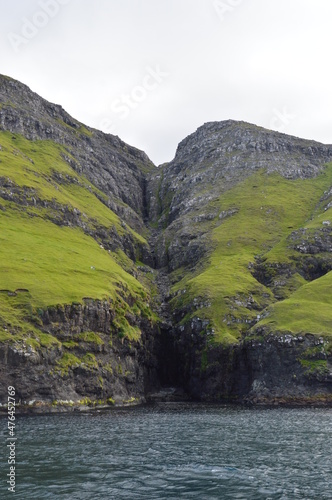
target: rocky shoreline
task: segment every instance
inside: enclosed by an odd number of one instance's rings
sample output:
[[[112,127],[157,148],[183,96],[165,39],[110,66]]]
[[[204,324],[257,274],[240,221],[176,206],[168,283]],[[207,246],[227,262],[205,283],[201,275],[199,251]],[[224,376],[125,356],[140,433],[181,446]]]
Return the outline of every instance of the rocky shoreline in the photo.
[[[182,395],[183,391],[179,390],[179,395],[170,395],[166,387],[160,394],[152,394],[140,400],[134,401],[125,401],[121,403],[93,402],[88,404],[80,402],[68,401],[59,401],[55,403],[40,401],[35,401],[24,404],[17,404],[15,412],[17,416],[26,416],[55,414],[74,413],[109,412],[116,410],[127,408],[143,407],[150,408],[157,404],[167,404],[171,403],[178,404],[209,404],[224,407],[226,406],[248,408],[264,408],[268,409],[277,408],[332,408],[332,395],[319,395],[311,397],[300,397],[260,398],[245,399],[242,401],[201,400],[191,399]],[[7,417],[8,412],[6,404],[0,406],[0,417]]]

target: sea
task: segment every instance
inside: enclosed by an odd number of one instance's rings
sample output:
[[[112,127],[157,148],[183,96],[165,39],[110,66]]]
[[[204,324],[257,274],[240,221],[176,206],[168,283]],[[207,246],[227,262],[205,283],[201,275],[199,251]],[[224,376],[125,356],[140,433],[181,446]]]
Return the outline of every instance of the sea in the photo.
[[[6,481],[8,470],[6,441],[8,434],[6,418],[0,419],[2,430],[0,499],[23,500],[66,499],[70,500],[147,499],[151,500],[174,499],[195,499],[199,500],[226,499],[264,500],[275,499],[332,499],[332,409],[316,408],[254,408],[194,403],[156,403],[151,405],[96,411],[59,414],[20,416],[16,418],[15,493],[8,491]]]

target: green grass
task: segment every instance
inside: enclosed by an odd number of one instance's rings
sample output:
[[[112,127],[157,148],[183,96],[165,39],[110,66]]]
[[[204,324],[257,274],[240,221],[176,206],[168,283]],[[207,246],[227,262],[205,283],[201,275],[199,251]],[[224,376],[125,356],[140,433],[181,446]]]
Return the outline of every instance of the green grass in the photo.
[[[69,125],[62,120],[60,119],[55,120],[61,125],[61,126],[66,128],[72,132],[74,132],[76,136],[83,135],[90,137],[94,136],[93,135],[93,131],[89,130],[83,125],[82,124],[77,128]]]
[[[281,302],[275,304],[268,309],[268,316],[262,320],[256,325],[255,329],[264,326],[269,332],[270,330],[290,332],[294,334],[304,334],[309,333],[326,337],[332,337],[332,271],[328,274],[303,286],[298,290],[289,298]]]
[[[62,342],[62,346],[67,349],[72,350],[70,349],[74,349],[79,346],[78,342],[76,342],[71,340],[69,341]]]
[[[128,301],[142,314],[154,319],[149,307],[150,293],[147,285],[143,285],[122,267],[122,262],[126,262],[129,272],[136,266],[120,250],[117,254],[106,251],[90,236],[77,227],[62,226],[52,222],[51,211],[55,212],[54,218],[59,216],[58,210],[31,204],[24,206],[24,196],[31,201],[33,197],[50,203],[55,202],[60,206],[79,210],[82,218],[89,228],[103,227],[107,230],[114,228],[119,235],[126,234],[139,245],[146,241],[128,227],[123,228],[120,219],[98,199],[106,197],[83,177],[76,173],[63,159],[63,154],[69,155],[63,148],[49,141],[29,141],[18,135],[0,132],[0,178],[5,178],[7,193],[19,191],[19,202],[0,199],[0,228],[0,341],[24,341],[36,347],[60,342],[41,331],[42,325],[38,311],[60,304],[81,303],[84,297],[111,300],[118,311],[118,319],[121,324],[121,331],[115,333],[137,339],[140,335],[140,330],[124,317],[131,311]],[[84,334],[84,341],[100,343],[101,339]]]
[[[217,219],[211,227],[211,254],[203,270],[188,273],[173,288],[174,294],[186,289],[184,294],[175,297],[172,302],[174,307],[181,307],[192,304],[195,297],[202,303],[208,301],[211,306],[192,311],[188,319],[198,316],[209,321],[209,329],[215,332],[214,341],[224,343],[236,342],[250,327],[250,322],[254,321],[260,311],[275,301],[271,290],[257,282],[249,268],[257,256],[263,256],[273,262],[290,262],[291,252],[287,253],[286,237],[294,230],[303,226],[312,216],[322,194],[332,184],[332,164],[325,171],[315,179],[301,180],[287,180],[277,174],[267,175],[263,172],[253,175],[222,195],[219,207],[221,212],[236,207],[237,213],[221,222]],[[300,287],[305,281],[300,277],[294,277],[290,287]],[[276,310],[281,310],[283,304],[276,304]],[[321,305],[327,315],[328,306]]]
[[[60,303],[69,303],[80,301],[84,296],[99,299],[115,296],[117,282],[125,282],[134,293],[142,291],[142,286],[119,266],[108,252],[100,248],[96,241],[86,235],[80,230],[76,228],[60,227],[39,218],[32,218],[25,214],[8,210],[0,216],[0,264],[1,286],[12,291],[23,288],[29,290],[32,306],[46,307]]]
[[[98,369],[98,363],[96,357],[93,353],[86,353],[83,357],[81,362],[81,366],[90,371],[93,371],[94,369]]]
[[[104,342],[99,335],[94,332],[83,332],[74,337],[77,339],[80,341],[81,341],[97,345],[102,345],[105,343]]]
[[[80,366],[82,361],[76,356],[74,354],[67,352],[65,352],[59,361],[57,361],[55,370],[54,371],[62,376],[68,375],[70,369],[76,368]]]
[[[0,263],[1,289],[13,292],[22,288],[28,292],[18,292],[18,297],[9,297],[7,291],[0,293],[0,339],[9,340],[9,334],[2,325],[10,324],[11,332],[37,335],[35,325],[38,308],[43,309],[54,305],[81,302],[84,297],[90,297],[94,299],[111,299],[119,312],[114,324],[119,323],[119,335],[138,339],[141,331],[136,327],[132,327],[124,316],[130,309],[127,303],[127,298],[134,302],[133,306],[143,315],[149,314],[153,316],[146,304],[150,301],[147,289],[117,264],[110,253],[104,250],[92,239],[76,228],[59,227],[39,218],[32,218],[23,213],[8,210],[0,215]],[[31,318],[31,322],[26,323],[27,318]]]
[[[127,226],[125,231],[118,216],[99,200],[108,198],[83,176],[74,171],[64,159],[64,156],[71,156],[64,148],[50,141],[29,141],[21,136],[11,134],[7,132],[0,132],[0,177],[9,178],[18,187],[33,190],[27,198],[37,197],[48,202],[53,201],[70,209],[75,209],[81,212],[83,221],[92,228],[99,224],[107,229],[115,227],[119,235],[129,232],[138,243],[146,244],[145,239]],[[44,210],[29,208],[29,211],[44,218],[52,213],[52,209]]]
[[[8,341],[9,342],[17,342],[24,341],[25,345],[30,345],[35,348],[43,347],[49,348],[53,346],[60,346],[61,344],[58,339],[51,335],[44,332],[39,328],[40,320],[36,309],[32,307],[31,296],[28,292],[18,292],[16,296],[8,295],[8,291],[0,291],[0,342]]]
[[[60,341],[42,331],[39,310],[59,304],[81,303],[84,297],[112,300],[116,314],[113,324],[115,334],[137,341],[141,332],[131,317],[143,317],[156,322],[158,317],[150,310],[149,302],[155,291],[150,287],[152,279],[145,273],[140,282],[131,275],[138,270],[134,264],[120,249],[112,253],[104,250],[94,239],[77,227],[65,227],[51,222],[62,218],[58,208],[77,209],[87,227],[92,230],[101,226],[108,230],[114,229],[119,235],[127,235],[139,245],[146,244],[145,239],[127,227],[123,227],[119,218],[101,201],[107,198],[83,176],[74,171],[64,159],[69,153],[64,148],[49,141],[29,141],[18,135],[0,132],[0,178],[7,179],[7,193],[19,189],[19,203],[0,199],[0,341],[24,341],[34,347],[55,345]],[[323,227],[323,220],[332,220],[332,208],[324,212],[319,198],[332,184],[332,163],[325,171],[314,179],[300,180],[287,180],[277,174],[267,175],[263,171],[254,174],[220,196],[219,201],[214,201],[203,211],[237,209],[232,216],[198,224],[210,234],[210,251],[208,259],[192,270],[180,269],[173,273],[173,308],[187,308],[182,324],[197,316],[209,323],[205,329],[214,331],[213,341],[219,343],[235,343],[251,329],[259,314],[267,308],[269,315],[256,325],[275,330],[331,335],[330,315],[331,305],[331,273],[309,284],[294,268],[284,288],[285,300],[277,303],[272,290],[255,279],[251,270],[257,256],[269,267],[270,274],[277,273],[279,264],[294,267],[295,250],[290,247],[289,234],[305,226],[311,234]],[[67,350],[74,348],[81,342],[100,343],[93,332],[88,332],[66,344]],[[33,205],[32,197],[45,201],[47,206]],[[24,206],[24,196],[28,198],[29,206]],[[51,208],[52,203],[57,203],[57,209]],[[193,223],[192,230],[196,231],[198,226]],[[165,211],[170,200],[166,200]]]
[[[301,359],[300,362],[306,373],[309,377],[313,376],[317,377],[317,375],[323,376],[329,374],[329,369],[326,360],[307,360]]]

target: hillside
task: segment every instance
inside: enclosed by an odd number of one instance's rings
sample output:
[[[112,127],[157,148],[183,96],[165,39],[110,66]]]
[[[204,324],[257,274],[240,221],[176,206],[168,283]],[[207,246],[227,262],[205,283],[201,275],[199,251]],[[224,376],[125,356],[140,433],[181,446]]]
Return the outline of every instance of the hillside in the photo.
[[[175,386],[192,398],[213,400],[264,402],[330,402],[332,391],[331,338],[332,270],[332,147],[274,132],[243,122],[230,121],[207,123],[180,143],[173,161],[157,169],[144,153],[124,143],[118,138],[87,127],[69,116],[60,106],[49,103],[17,81],[0,76],[0,310],[1,402],[5,401],[7,385],[15,385],[20,403],[33,407],[44,404],[59,407],[74,405],[139,402],[164,386]]]
[[[302,386],[317,375],[320,380],[320,392],[331,391],[331,353],[332,259],[331,217],[332,195],[332,147],[270,131],[242,122],[207,123],[180,144],[175,159],[150,177],[151,209],[152,217],[160,232],[158,243],[160,265],[167,266],[171,283],[171,304],[175,326],[172,337],[178,359],[173,366],[173,379],[180,378],[190,392],[213,399],[217,397],[234,397],[239,392],[248,392],[257,397],[255,387],[262,386],[267,397],[277,393],[289,396],[293,390],[279,383],[279,377],[287,372],[288,383],[296,377],[302,387],[294,393],[305,395]],[[292,361],[271,374],[271,366],[285,355],[279,350],[286,338],[296,346],[300,337],[303,349],[295,349]],[[267,347],[271,352],[273,343],[277,344],[276,351],[258,376],[257,359],[251,367],[249,348],[252,344],[257,352]],[[234,350],[230,360],[227,352]],[[174,358],[174,346],[170,353]]]
[[[157,316],[151,309],[153,288],[148,277],[139,270],[141,258],[149,259],[149,248],[145,237],[143,195],[144,173],[154,168],[146,155],[124,144],[118,139],[87,128],[70,117],[59,106],[51,105],[31,92],[27,87],[3,76],[0,80],[0,114],[2,130],[0,134],[0,320],[2,398],[8,384],[14,384],[22,401],[43,400],[53,403],[59,400],[119,400],[140,399],[144,393],[145,364],[151,357],[143,351],[143,337],[155,328]]]

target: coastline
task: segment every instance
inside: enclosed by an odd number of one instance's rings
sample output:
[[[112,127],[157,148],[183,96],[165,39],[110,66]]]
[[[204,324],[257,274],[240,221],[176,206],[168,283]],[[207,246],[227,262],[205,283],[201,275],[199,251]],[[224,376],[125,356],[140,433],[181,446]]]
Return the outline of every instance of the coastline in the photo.
[[[20,403],[16,405],[16,415],[27,415],[31,416],[36,415],[95,412],[116,410],[126,408],[132,408],[144,406],[151,406],[162,403],[172,403],[185,404],[189,406],[194,405],[210,405],[223,407],[224,406],[252,409],[293,408],[332,408],[332,395],[321,395],[306,397],[289,397],[261,398],[234,400],[225,399],[223,400],[201,400],[191,399],[182,394],[182,397],[167,390],[157,393],[149,395],[145,398],[137,398],[126,401],[109,402],[97,400],[87,402],[83,400],[79,401],[62,401],[52,402],[40,400],[22,404]],[[0,405],[0,417],[6,417],[8,412],[7,405]]]

